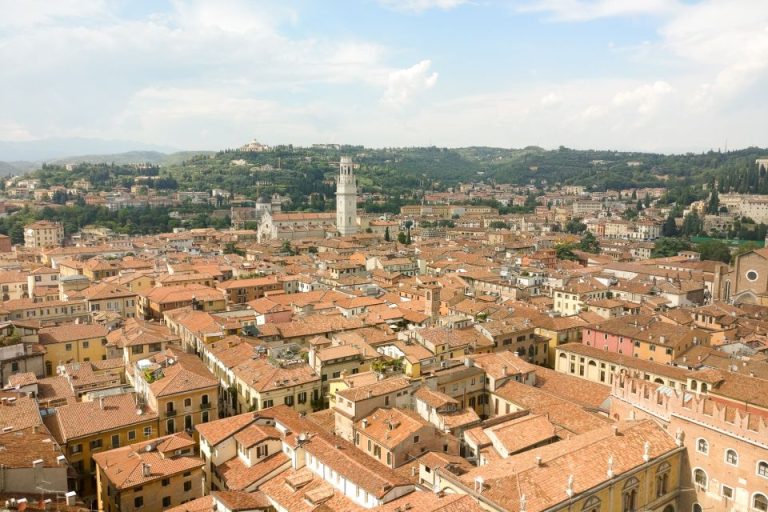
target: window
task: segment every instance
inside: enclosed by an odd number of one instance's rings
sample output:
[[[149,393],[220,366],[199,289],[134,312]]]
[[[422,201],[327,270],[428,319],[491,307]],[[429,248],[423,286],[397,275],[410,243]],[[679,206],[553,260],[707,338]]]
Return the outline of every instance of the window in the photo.
[[[170,434],[175,432],[175,420],[173,419],[168,419],[166,423],[166,432]]]
[[[708,486],[708,478],[706,473],[701,469],[694,469],[694,481],[697,487],[702,491],[706,491]]]
[[[205,394],[201,396],[201,403],[205,405],[209,404],[209,395]]]
[[[119,435],[117,434],[111,436],[111,444],[112,448],[117,448],[120,446],[120,442]]]
[[[768,462],[764,461],[759,461],[757,467],[757,475],[761,476],[765,478],[768,478]]]
[[[284,397],[284,404],[288,406],[292,406],[294,402],[294,397],[291,395]]]
[[[192,488],[192,482],[190,481],[185,481],[183,485],[184,491],[187,492],[191,490]]]
[[[98,449],[102,447],[103,443],[101,439],[96,439],[98,440],[93,440],[89,442],[90,448],[91,450]]]
[[[165,487],[170,485],[170,480],[169,478],[165,478],[161,480],[161,485]]]
[[[170,496],[166,496],[162,498],[162,505],[165,509],[166,508],[170,507],[171,503],[171,498]]]
[[[418,443],[420,438],[418,435],[415,435],[413,438],[413,443]]]
[[[738,465],[738,455],[736,451],[732,449],[727,449],[725,455],[725,462],[729,464],[734,466]]]
[[[768,511],[768,497],[765,495],[760,493],[756,493],[753,498],[752,503],[752,510],[760,512],[764,512]]]
[[[701,438],[698,438],[696,446],[697,452],[704,454],[708,454],[708,443],[705,439]]]
[[[593,496],[586,500],[582,508],[583,512],[600,512],[601,506],[601,501],[597,496]]]
[[[172,402],[167,402],[166,407],[166,412],[169,413],[173,413],[174,411],[174,403]]]
[[[204,423],[208,422],[209,420],[209,415],[208,411],[203,411],[201,414],[201,422]]]
[[[628,479],[624,486],[624,489],[622,493],[622,512],[635,512],[636,510],[639,482],[637,478],[631,477],[633,478]]]
[[[273,407],[273,400],[269,399],[270,400],[264,400],[263,403],[263,408],[268,408]]]
[[[668,486],[669,482],[669,476],[671,469],[670,463],[663,462],[657,469],[656,474],[656,496],[659,497],[664,496],[669,490]]]
[[[12,372],[18,372],[19,370],[19,366],[18,362],[14,362],[16,361],[12,362],[11,367]]]
[[[387,452],[386,457],[386,463],[388,466],[391,465],[391,453],[389,452]]]
[[[305,392],[299,392],[297,396],[297,402],[301,404],[306,403],[307,399],[307,393]]]
[[[721,492],[721,496],[726,499],[733,499],[733,490],[730,486],[722,485]]]
[[[191,415],[186,415],[184,419],[184,426],[185,430],[191,431],[193,426],[192,417]]]
[[[77,454],[82,452],[82,445],[80,444],[75,444],[70,447],[70,452],[73,454]]]
[[[83,348],[85,349],[89,348],[89,341],[83,341]]]
[[[133,355],[142,354],[143,352],[143,346],[139,345],[134,345],[136,346],[132,346],[131,351]]]
[[[748,270],[745,275],[747,279],[748,280],[752,282],[756,281],[759,277],[758,273],[754,270]]]
[[[184,407],[190,407],[192,406],[192,402],[191,398],[185,398],[184,401]]]
[[[152,434],[152,427],[144,427],[144,429],[143,433],[145,438],[148,437],[150,437]]]
[[[71,351],[72,349],[72,345],[71,343],[67,343],[66,345],[65,343],[65,350],[67,351]]]
[[[138,496],[134,498],[134,508],[142,508],[143,506],[143,498],[142,496]]]

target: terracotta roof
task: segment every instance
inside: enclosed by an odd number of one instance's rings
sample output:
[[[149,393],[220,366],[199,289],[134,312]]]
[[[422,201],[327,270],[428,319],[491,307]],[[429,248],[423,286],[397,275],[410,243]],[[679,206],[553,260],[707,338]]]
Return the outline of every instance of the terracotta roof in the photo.
[[[96,338],[103,338],[107,336],[108,332],[107,328],[98,324],[64,324],[53,327],[46,327],[39,330],[39,342],[44,345]]]
[[[60,443],[65,443],[71,440],[132,425],[156,421],[158,414],[146,408],[137,408],[135,394],[128,393],[103,397],[104,406],[102,410],[99,400],[91,402],[79,402],[66,405],[56,409],[56,413],[45,417],[45,424]],[[141,414],[136,413],[140,410]]]
[[[127,489],[180,473],[204,467],[204,463],[201,459],[193,455],[195,443],[187,433],[177,433],[156,439],[93,454],[92,458],[99,466],[110,483],[117,489]],[[185,453],[176,456],[177,450],[189,450]],[[145,465],[149,466],[148,474],[144,469]],[[163,450],[163,444],[169,445]]]

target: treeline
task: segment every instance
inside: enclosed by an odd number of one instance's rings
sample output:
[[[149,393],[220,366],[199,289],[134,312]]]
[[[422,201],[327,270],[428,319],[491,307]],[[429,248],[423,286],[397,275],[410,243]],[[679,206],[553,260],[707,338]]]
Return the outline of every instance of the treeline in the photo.
[[[26,207],[10,216],[0,218],[0,233],[10,236],[14,244],[24,243],[24,225],[40,220],[48,220],[62,222],[66,236],[72,235],[84,227],[91,225],[109,228],[118,233],[132,235],[145,235],[169,232],[177,227],[184,226],[192,228],[212,227],[222,229],[230,227],[230,217],[216,218],[210,216],[210,207],[203,205],[197,205],[173,209],[180,212],[189,220],[182,220],[170,217],[170,207],[133,207],[112,211],[103,206],[85,205],[74,205],[72,206],[48,207],[37,209]]]

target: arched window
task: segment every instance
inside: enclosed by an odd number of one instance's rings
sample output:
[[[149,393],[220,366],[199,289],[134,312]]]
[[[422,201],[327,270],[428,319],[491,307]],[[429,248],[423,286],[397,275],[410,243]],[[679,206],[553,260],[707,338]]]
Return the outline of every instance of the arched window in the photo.
[[[701,506],[697,503],[695,503],[692,508],[692,512],[703,512],[703,510]]]
[[[582,508],[582,512],[600,512],[601,508],[601,500],[596,496],[592,496],[586,500]]]
[[[635,512],[637,504],[639,481],[637,478],[632,477],[625,483],[623,492],[622,493],[622,512]]]
[[[757,493],[753,496],[752,505],[752,510],[759,512],[768,512],[768,498],[765,494]]]
[[[733,465],[738,465],[738,455],[736,451],[732,449],[727,449],[725,455],[725,459],[726,463]]]
[[[704,454],[708,454],[708,443],[705,439],[701,438],[700,437],[697,441],[697,445],[696,446],[697,452]]]
[[[701,469],[694,469],[694,481],[697,487],[706,492],[708,485],[708,478],[706,473]]]
[[[765,478],[768,478],[768,462],[764,461],[759,461],[757,465],[757,472],[756,470],[757,475],[761,476]]]
[[[659,497],[664,496],[669,490],[669,477],[671,470],[671,466],[668,462],[664,462],[657,468],[656,475],[656,496]]]

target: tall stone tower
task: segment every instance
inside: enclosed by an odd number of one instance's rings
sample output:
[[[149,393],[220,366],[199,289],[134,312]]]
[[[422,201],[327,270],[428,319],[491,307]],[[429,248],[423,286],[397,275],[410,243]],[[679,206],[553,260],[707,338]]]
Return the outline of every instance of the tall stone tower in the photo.
[[[357,193],[356,180],[353,171],[353,164],[350,157],[341,157],[339,175],[337,179],[337,184],[336,197],[337,201],[336,214],[336,222],[337,230],[341,236],[347,236],[357,233],[356,210]]]

